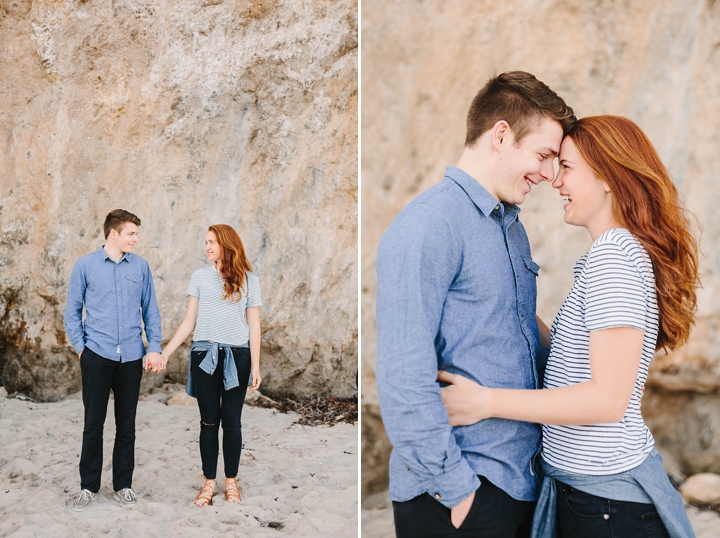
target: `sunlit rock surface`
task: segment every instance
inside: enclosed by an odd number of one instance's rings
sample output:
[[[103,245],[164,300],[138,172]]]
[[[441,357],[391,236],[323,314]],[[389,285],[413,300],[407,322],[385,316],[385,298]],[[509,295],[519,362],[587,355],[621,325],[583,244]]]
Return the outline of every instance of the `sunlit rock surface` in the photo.
[[[262,286],[262,387],[271,394],[352,396],[357,390],[357,8],[354,0],[223,0],[164,2],[153,0],[54,1],[0,0],[0,373],[8,392],[20,391],[46,401],[79,389],[79,367],[64,332],[63,315],[69,277],[75,259],[103,245],[102,222],[108,211],[120,207],[137,214],[143,220],[135,252],[149,260],[162,314],[164,339],[168,341],[184,316],[187,287],[192,271],[205,265],[204,236],[210,223],[227,223],[237,228]],[[173,356],[168,370],[179,381],[186,375],[186,346]]]

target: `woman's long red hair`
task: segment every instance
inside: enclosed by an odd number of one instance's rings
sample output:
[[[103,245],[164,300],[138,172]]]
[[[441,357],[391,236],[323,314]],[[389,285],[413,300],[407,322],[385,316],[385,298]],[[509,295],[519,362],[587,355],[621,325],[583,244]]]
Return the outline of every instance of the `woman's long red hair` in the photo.
[[[238,234],[231,226],[223,224],[217,224],[209,226],[209,230],[215,234],[217,241],[221,248],[221,258],[220,273],[224,281],[224,293],[222,297],[223,300],[239,301],[242,297],[242,290],[246,281],[246,273],[253,270],[246,256],[243,244]]]
[[[597,177],[608,184],[613,195],[614,213],[619,222],[640,240],[652,260],[659,313],[659,330],[656,349],[674,350],[687,341],[697,308],[696,289],[699,285],[698,262],[698,245],[690,230],[688,217],[679,199],[677,190],[651,142],[637,125],[627,118],[606,115],[582,118],[568,133],[582,157]]]

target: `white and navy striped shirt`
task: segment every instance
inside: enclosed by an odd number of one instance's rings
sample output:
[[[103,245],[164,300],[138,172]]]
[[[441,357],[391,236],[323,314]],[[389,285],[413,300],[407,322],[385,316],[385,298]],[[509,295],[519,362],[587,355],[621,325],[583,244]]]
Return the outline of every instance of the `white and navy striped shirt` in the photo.
[[[632,327],[644,331],[642,355],[633,393],[623,418],[620,422],[571,426],[543,425],[543,441],[542,456],[550,464],[560,469],[587,475],[605,475],[623,472],[638,466],[654,446],[653,437],[643,420],[640,410],[641,390],[647,378],[649,364],[655,349],[659,320],[651,261],[641,244],[626,228],[608,230],[596,240],[588,252],[579,259],[574,268],[575,282],[553,323],[551,331],[552,343],[544,381],[545,388],[567,386],[590,380],[589,339],[591,331],[620,327]]]
[[[248,308],[257,307],[262,305],[259,279],[253,272],[248,272],[240,301],[222,300],[224,282],[220,273],[212,265],[198,270],[193,273],[186,293],[199,299],[198,311],[194,334],[193,341],[211,341],[240,347],[249,341],[249,329],[244,311]]]

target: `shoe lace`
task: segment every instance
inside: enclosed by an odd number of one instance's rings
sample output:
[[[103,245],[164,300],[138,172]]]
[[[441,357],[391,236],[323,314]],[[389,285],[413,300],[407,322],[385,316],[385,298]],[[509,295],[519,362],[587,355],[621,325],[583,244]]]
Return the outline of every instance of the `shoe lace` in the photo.
[[[89,501],[91,498],[91,494],[89,490],[82,490],[79,496],[78,501],[83,501],[81,502]]]
[[[136,497],[134,493],[131,489],[127,488],[118,493],[125,502],[129,502],[134,501]]]

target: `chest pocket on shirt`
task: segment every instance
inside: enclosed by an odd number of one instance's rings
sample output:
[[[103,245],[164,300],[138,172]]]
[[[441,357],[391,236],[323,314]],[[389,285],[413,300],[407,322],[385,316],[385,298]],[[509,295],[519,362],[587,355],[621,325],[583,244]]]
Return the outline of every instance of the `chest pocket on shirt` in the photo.
[[[127,275],[126,278],[126,287],[129,297],[135,299],[140,299],[143,287],[143,275]]]
[[[524,263],[527,274],[536,277],[539,275],[540,266],[534,262],[531,258],[527,257],[522,257],[523,263]]]
[[[529,257],[523,256],[521,258],[523,264],[523,268],[519,270],[520,275],[518,279],[518,291],[520,291],[519,301],[534,313],[536,307],[537,293],[536,282],[539,274],[540,266]]]

